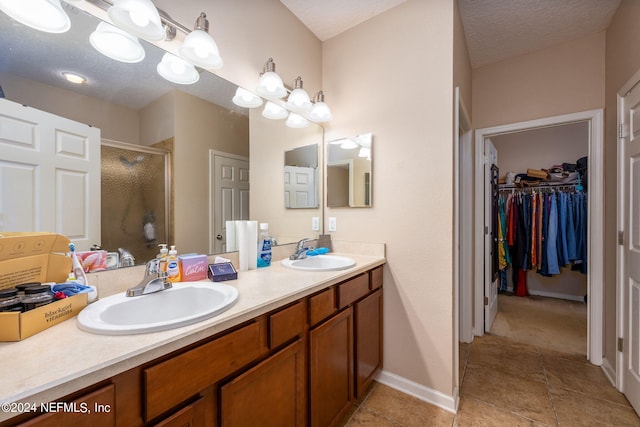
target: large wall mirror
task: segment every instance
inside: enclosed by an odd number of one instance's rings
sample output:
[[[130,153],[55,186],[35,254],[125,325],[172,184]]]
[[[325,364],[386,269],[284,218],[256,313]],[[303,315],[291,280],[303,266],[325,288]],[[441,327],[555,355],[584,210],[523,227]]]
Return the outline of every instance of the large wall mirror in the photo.
[[[366,133],[354,137],[337,139],[329,142],[327,146],[327,186],[326,190],[328,207],[372,207],[372,133]]]
[[[124,232],[139,240],[135,255],[137,265],[155,256],[159,239],[177,245],[179,253],[216,253],[215,243],[214,204],[230,210],[223,200],[210,203],[216,178],[209,178],[215,169],[215,156],[221,154],[238,161],[239,175],[248,180],[248,189],[240,191],[244,205],[241,210],[252,219],[270,223],[270,233],[284,242],[310,236],[311,216],[322,216],[322,207],[302,217],[284,208],[282,185],[282,159],[285,151],[312,144],[322,145],[323,129],[314,123],[302,130],[285,128],[284,121],[267,121],[257,112],[236,106],[231,101],[237,86],[209,72],[199,69],[199,82],[188,85],[170,83],[157,74],[156,67],[165,52],[156,46],[141,40],[145,53],[144,61],[136,63],[124,63],[108,58],[91,47],[89,37],[101,21],[85,11],[62,1],[63,7],[71,19],[71,30],[61,34],[44,33],[22,25],[0,11],[0,29],[2,36],[0,47],[0,85],[7,99],[100,129],[100,139],[114,151],[109,157],[110,167],[130,181],[167,181],[162,195],[152,194],[154,190],[144,186],[145,195],[132,195],[129,186],[110,187],[102,193],[120,195],[117,204],[111,196],[102,200],[102,224],[114,223],[112,229],[102,229],[101,235],[109,234],[107,251],[116,251],[121,247],[135,246],[126,242],[120,217],[127,216]],[[167,215],[159,208],[144,207],[143,199],[158,202],[165,195],[169,201]],[[62,72],[73,72],[86,78],[85,84],[75,85],[62,79]],[[162,218],[168,232],[150,234],[145,226]],[[146,167],[153,167],[155,172],[166,166],[168,171],[155,177]],[[114,205],[121,205],[127,212],[113,212]],[[0,231],[58,231],[54,230],[7,230],[0,225]],[[6,160],[0,151],[0,163]]]

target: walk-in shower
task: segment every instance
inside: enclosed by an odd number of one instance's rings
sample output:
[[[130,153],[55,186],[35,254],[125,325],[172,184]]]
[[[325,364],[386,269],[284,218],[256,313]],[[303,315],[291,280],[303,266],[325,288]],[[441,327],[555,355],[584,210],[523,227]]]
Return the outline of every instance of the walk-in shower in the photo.
[[[135,264],[141,264],[155,257],[158,251],[158,244],[170,242],[170,155],[168,151],[142,146],[103,141],[101,148],[101,248],[111,252],[129,252],[135,260]]]

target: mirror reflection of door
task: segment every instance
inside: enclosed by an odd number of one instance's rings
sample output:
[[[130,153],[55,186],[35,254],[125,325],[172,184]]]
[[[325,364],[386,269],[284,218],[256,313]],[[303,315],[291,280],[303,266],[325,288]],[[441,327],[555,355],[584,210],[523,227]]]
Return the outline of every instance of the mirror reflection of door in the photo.
[[[296,148],[285,152],[284,175],[284,196],[285,208],[318,208],[318,144],[312,144],[305,146]]]

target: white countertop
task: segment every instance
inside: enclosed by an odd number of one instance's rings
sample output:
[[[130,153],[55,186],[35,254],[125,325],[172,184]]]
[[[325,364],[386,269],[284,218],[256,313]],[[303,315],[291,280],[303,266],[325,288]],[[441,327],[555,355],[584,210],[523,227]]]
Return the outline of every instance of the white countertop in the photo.
[[[75,317],[19,342],[0,343],[0,354],[5,367],[0,378],[0,403],[21,401],[37,403],[53,401],[76,391],[220,332],[360,273],[383,264],[385,260],[384,256],[361,255],[349,253],[336,253],[356,259],[356,266],[347,270],[324,272],[311,272],[288,269],[276,261],[268,268],[238,272],[238,280],[221,282],[238,288],[239,300],[228,310],[212,318],[195,324],[161,332],[122,336],[112,336],[92,334],[78,329]],[[0,421],[17,416],[0,411]]]

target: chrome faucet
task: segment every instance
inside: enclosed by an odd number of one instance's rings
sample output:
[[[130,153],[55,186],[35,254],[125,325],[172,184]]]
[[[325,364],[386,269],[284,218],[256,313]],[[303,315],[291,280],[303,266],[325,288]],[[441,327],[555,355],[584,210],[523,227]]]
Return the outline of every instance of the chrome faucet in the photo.
[[[295,260],[302,259],[306,258],[306,255],[307,251],[312,250],[314,246],[307,246],[307,242],[308,242],[314,239],[307,238],[300,240],[297,244],[296,248],[296,252],[289,257],[290,260]]]
[[[126,294],[127,297],[131,297],[144,295],[157,292],[168,289],[172,287],[172,283],[168,280],[168,276],[166,270],[166,261],[155,259],[148,262],[146,265],[144,278],[134,287],[127,289]]]

